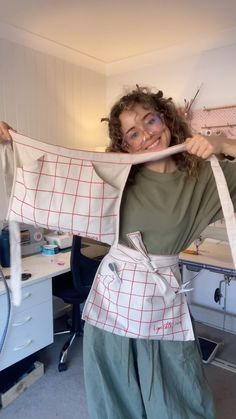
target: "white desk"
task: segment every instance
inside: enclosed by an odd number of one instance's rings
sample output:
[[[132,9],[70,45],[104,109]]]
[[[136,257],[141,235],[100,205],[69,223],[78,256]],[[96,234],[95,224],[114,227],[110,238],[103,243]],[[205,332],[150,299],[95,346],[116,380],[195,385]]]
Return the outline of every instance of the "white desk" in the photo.
[[[70,252],[62,252],[54,256],[45,256],[39,254],[28,257],[22,259],[22,272],[30,272],[33,276],[27,280],[22,282],[22,304],[18,307],[12,306],[10,323],[3,349],[0,355],[0,371],[28,356],[34,353],[53,342],[53,321],[52,298],[52,277],[62,274],[70,270]],[[2,335],[7,315],[7,303],[6,292],[2,281],[0,284],[0,336]],[[90,257],[95,257],[103,255],[107,252],[107,247],[99,244],[92,244],[82,249],[82,253]],[[3,268],[4,275],[9,274],[9,268]]]
[[[191,281],[189,287],[194,290],[187,294],[189,304],[194,318],[198,321],[206,324],[232,333],[236,333],[236,306],[235,302],[236,288],[236,275],[229,245],[218,242],[214,242],[205,240],[199,249],[199,254],[189,254],[184,252],[180,254],[180,261],[183,267],[183,282]],[[195,246],[191,246],[190,249],[195,250]]]
[[[197,254],[180,253],[180,261],[185,265],[191,267],[198,267],[202,269],[207,269],[219,273],[236,275],[231,254],[229,245],[227,244],[216,243],[209,241],[205,240],[202,244],[199,249],[199,253]],[[188,249],[193,250],[197,248],[193,245]]]

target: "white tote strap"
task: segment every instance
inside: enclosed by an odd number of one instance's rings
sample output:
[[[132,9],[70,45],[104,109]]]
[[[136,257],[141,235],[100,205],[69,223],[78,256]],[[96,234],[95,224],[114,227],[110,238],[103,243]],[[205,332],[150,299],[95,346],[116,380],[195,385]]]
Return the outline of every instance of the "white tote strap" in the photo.
[[[215,179],[218,192],[221,204],[226,226],[230,247],[231,252],[235,270],[236,268],[236,222],[233,204],[230,196],[227,184],[225,177],[218,160],[217,160],[216,156],[212,155],[209,160],[210,160],[211,165]]]
[[[17,221],[9,220],[10,243],[10,247],[11,267],[10,271],[11,275],[11,280],[10,280],[12,295],[12,301],[15,306],[19,306],[21,302],[21,270],[22,272],[21,265],[21,256],[20,233],[20,225]]]

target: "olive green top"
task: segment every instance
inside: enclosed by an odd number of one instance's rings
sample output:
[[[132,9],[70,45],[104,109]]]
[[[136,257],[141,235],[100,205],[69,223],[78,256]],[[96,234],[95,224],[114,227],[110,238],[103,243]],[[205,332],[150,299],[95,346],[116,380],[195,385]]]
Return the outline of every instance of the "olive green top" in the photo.
[[[223,217],[221,206],[212,170],[209,161],[202,163],[198,179],[188,176],[185,172],[177,171],[170,173],[161,173],[155,172],[143,167],[136,173],[133,183],[127,183],[124,192],[121,205],[120,220],[120,243],[130,246],[126,234],[130,232],[140,231],[142,234],[143,241],[149,253],[160,254],[177,254],[188,247],[200,234],[209,224]],[[235,162],[224,161],[220,163],[225,175],[230,192],[235,207],[236,209],[236,169]]]

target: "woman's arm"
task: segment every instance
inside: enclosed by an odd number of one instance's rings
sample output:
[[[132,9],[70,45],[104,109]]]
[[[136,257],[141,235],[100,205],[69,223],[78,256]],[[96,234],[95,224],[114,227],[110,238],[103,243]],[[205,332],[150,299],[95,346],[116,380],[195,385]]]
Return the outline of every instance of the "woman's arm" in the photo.
[[[4,121],[0,121],[0,142],[9,141],[13,140],[9,132],[10,129],[14,131],[16,131],[5,122]]]
[[[226,156],[228,156],[236,158],[236,140],[234,139],[227,139],[222,145],[222,153]]]
[[[210,157],[213,154],[220,156],[224,155],[225,156],[229,156],[236,157],[236,139],[229,139],[223,134],[219,135],[214,135],[205,137],[201,135],[196,135],[186,140],[186,150],[191,154],[193,154],[201,158],[206,159]]]
[[[11,193],[13,178],[13,151],[11,146],[12,142],[11,136],[8,129],[13,129],[6,123],[0,121],[0,176],[1,182],[0,189],[1,197],[0,216],[0,220],[4,220],[6,217],[8,202]]]

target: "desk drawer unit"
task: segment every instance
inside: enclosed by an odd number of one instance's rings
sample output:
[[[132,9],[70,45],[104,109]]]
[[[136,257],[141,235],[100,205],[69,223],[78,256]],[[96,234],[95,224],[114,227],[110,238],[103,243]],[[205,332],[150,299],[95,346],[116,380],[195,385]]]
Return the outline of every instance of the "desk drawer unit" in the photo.
[[[53,342],[53,326],[52,301],[51,280],[49,279],[38,283],[25,286],[22,291],[22,304],[18,307],[12,307],[11,317],[9,326],[3,349],[0,355],[0,371],[26,357]],[[2,333],[6,318],[6,311],[7,307],[6,302],[6,295],[2,294],[0,298],[1,315],[0,316],[0,334]]]

